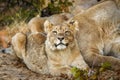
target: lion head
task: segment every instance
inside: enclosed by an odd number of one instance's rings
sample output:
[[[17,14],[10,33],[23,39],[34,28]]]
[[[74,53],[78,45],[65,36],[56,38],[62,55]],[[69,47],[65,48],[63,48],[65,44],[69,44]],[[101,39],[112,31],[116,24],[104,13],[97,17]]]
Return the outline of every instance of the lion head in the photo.
[[[78,22],[73,20],[68,22],[64,22],[64,23],[58,25],[54,25],[50,22],[47,20],[46,20],[44,24],[45,29],[44,27],[46,34],[47,32],[46,46],[52,50],[63,50],[69,47],[70,48],[74,47],[75,43],[75,36],[76,32],[78,29]]]

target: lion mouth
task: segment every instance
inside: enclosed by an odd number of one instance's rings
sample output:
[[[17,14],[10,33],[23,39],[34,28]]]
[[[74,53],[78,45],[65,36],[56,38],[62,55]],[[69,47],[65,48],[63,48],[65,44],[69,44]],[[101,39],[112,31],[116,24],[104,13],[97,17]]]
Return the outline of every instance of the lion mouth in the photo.
[[[55,44],[55,47],[62,45],[64,46],[68,46],[68,43],[64,44],[65,43],[58,43],[60,44]]]

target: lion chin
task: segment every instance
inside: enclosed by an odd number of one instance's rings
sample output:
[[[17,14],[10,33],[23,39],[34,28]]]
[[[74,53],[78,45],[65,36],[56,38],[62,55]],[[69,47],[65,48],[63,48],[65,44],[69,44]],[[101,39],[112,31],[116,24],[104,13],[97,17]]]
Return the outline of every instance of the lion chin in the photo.
[[[54,46],[59,50],[63,50],[67,48],[65,44],[61,43],[57,45]]]
[[[52,50],[64,50],[68,48],[68,43],[64,43],[60,42],[61,43],[55,43],[52,45],[53,44],[48,41],[46,41],[46,45],[49,45],[49,48]]]

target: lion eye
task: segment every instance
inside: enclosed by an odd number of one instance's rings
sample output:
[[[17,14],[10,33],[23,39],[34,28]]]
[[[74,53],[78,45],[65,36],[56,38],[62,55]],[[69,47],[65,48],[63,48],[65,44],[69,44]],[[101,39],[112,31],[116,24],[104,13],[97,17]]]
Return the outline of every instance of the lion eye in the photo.
[[[69,31],[65,31],[65,35],[70,35],[72,33]]]
[[[53,34],[57,34],[57,31],[53,31],[52,30]]]

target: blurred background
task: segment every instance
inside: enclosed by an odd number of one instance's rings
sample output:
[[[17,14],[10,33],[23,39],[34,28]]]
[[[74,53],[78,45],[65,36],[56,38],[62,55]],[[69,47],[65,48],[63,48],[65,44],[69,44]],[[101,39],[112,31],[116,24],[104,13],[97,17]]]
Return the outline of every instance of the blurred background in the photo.
[[[37,15],[38,15],[42,17],[48,16],[59,13],[63,12],[67,12],[69,11],[68,7],[71,6],[72,6],[72,1],[68,0],[70,1],[66,0],[0,0],[0,27],[1,27],[12,24],[13,23],[16,21],[23,21],[28,22],[31,18],[36,16]]]

